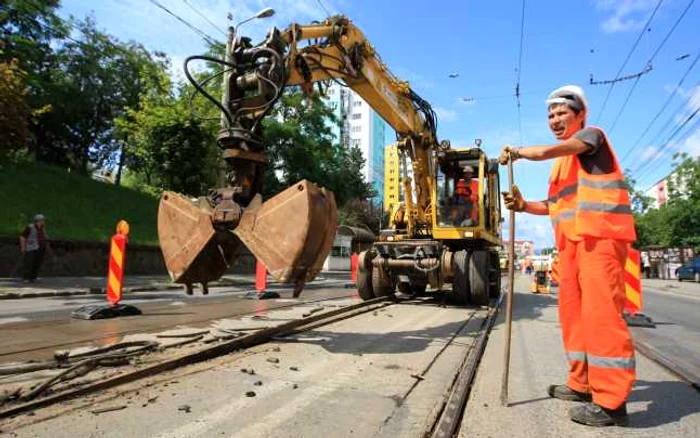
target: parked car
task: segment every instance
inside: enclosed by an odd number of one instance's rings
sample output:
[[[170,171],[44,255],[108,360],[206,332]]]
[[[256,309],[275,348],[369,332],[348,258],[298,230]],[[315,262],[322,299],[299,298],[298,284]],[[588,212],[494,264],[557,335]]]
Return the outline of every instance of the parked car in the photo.
[[[700,257],[696,257],[693,261],[687,263],[676,270],[677,274],[678,281],[689,280],[693,280],[700,283]]]

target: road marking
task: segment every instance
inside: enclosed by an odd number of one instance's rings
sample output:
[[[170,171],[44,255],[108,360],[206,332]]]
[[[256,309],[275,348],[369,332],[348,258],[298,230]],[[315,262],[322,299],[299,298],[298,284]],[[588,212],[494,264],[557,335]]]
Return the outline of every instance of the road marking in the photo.
[[[6,318],[0,318],[0,325],[13,323],[22,322],[28,321],[28,319],[23,317],[10,317]]]
[[[175,306],[182,306],[186,305],[186,303],[181,301],[173,301],[175,302],[171,302],[170,305]]]

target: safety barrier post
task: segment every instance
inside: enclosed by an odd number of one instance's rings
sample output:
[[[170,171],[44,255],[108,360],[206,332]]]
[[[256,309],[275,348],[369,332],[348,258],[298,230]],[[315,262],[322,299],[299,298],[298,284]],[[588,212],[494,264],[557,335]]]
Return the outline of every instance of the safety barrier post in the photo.
[[[107,299],[111,306],[116,306],[122,298],[122,285],[124,268],[124,264],[126,253],[126,246],[128,239],[129,229],[129,225],[126,221],[122,220],[117,223],[116,233],[111,237],[107,285]]]
[[[70,313],[72,318],[89,320],[128,316],[140,315],[141,311],[137,308],[128,304],[119,304],[122,298],[124,266],[127,245],[130,228],[128,222],[124,220],[120,220],[117,224],[116,229],[116,233],[111,237],[108,267],[106,298],[109,304],[107,305],[86,305]]]
[[[623,316],[629,326],[656,327],[651,319],[641,313],[642,307],[641,263],[639,251],[636,250],[629,246],[625,267],[624,277],[625,281],[625,300]]]
[[[260,261],[256,259],[255,274],[255,288],[258,294],[263,293],[267,288],[267,270],[264,264]]]
[[[351,282],[353,285],[357,284],[357,274],[358,258],[359,258],[358,254],[353,252],[350,259],[351,265]]]
[[[255,291],[249,292],[245,297],[249,299],[259,300],[280,298],[279,293],[267,290],[267,268],[261,261],[256,259],[255,270]],[[266,306],[259,309],[266,308]]]
[[[559,284],[559,271],[558,273],[559,260],[555,258],[552,262],[551,266],[550,279],[550,284],[553,286],[558,286]]]

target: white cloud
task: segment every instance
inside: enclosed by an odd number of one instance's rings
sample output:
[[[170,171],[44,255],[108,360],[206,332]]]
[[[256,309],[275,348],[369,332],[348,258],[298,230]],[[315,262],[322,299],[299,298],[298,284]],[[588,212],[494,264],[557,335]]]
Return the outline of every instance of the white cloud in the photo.
[[[438,117],[438,122],[454,122],[458,120],[458,114],[456,111],[441,107],[433,107]]]
[[[700,128],[698,128],[687,137],[679,147],[679,151],[687,153],[695,157],[700,156]]]
[[[554,236],[551,222],[548,216],[537,216],[526,214],[516,214],[515,225],[515,232],[516,240],[529,240],[533,241],[537,249],[554,246]],[[503,214],[506,219],[503,228],[503,234],[505,240],[509,234],[509,215],[508,210],[504,210]]]
[[[594,0],[595,8],[607,14],[607,16],[601,24],[601,29],[607,33],[617,33],[640,29],[644,24],[648,18],[649,12],[651,12],[657,3],[657,0]]]

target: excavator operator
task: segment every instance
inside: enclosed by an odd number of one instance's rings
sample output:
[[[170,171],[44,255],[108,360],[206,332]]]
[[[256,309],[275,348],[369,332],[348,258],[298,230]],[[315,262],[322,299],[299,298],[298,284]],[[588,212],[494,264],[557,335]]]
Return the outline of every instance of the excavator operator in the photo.
[[[554,159],[549,185],[548,199],[543,201],[525,201],[516,186],[504,194],[505,206],[512,210],[538,215],[549,215],[553,225],[560,263],[559,315],[569,367],[568,380],[565,385],[551,385],[548,390],[550,397],[571,401],[589,402],[570,409],[571,420],[593,426],[625,425],[628,419],[626,403],[636,377],[634,349],[630,333],[622,316],[625,295],[624,270],[628,245],[636,240],[633,217],[624,176],[610,142],[601,128],[585,126],[589,108],[583,91],[579,86],[568,85],[553,91],[547,99],[549,127],[559,142],[551,146],[505,147],[499,159],[501,164],[518,159],[538,161]]]
[[[450,212],[450,217],[451,221],[454,226],[475,226],[478,222],[478,181],[472,179],[474,170],[470,165],[464,168],[464,177],[459,179],[456,184],[453,199],[453,206]]]

